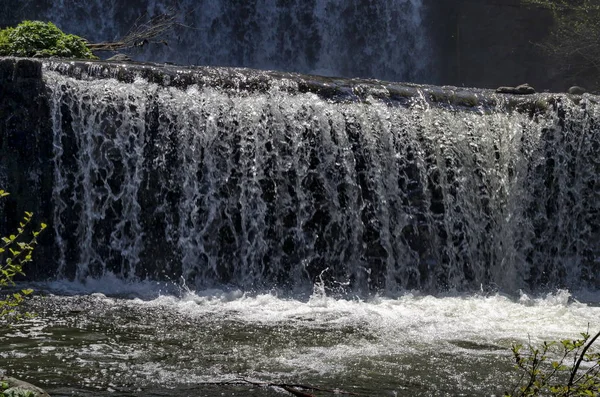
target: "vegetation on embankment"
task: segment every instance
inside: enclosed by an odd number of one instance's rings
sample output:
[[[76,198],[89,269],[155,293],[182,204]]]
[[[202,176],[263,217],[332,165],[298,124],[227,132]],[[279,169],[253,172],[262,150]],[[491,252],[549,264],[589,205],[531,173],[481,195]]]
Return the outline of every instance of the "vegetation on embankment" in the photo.
[[[50,57],[88,59],[99,59],[92,51],[108,51],[112,52],[140,47],[150,44],[168,44],[162,37],[180,23],[177,22],[178,15],[172,8],[166,12],[150,17],[145,14],[146,19],[140,18],[131,28],[128,34],[114,42],[90,43],[84,38],[64,32],[51,22],[34,21],[26,20],[20,23],[15,27],[10,27],[0,30],[0,56],[33,57],[46,58]]]
[[[57,26],[50,22],[32,21],[24,21],[16,27],[10,27],[0,30],[0,56],[37,57],[50,57],[92,59],[98,59],[88,47],[86,40],[78,36],[62,32]]]
[[[521,0],[525,6],[540,10],[545,10],[550,12],[554,21],[550,36],[536,44],[559,65],[559,72],[567,78],[576,81],[581,80],[587,83],[587,88],[595,91],[600,89],[600,45],[600,3],[596,0]]]

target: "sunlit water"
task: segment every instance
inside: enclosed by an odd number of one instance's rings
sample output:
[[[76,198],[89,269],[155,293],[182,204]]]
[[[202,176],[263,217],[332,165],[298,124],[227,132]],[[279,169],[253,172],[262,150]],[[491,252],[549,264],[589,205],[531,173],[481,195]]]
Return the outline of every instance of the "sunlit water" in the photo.
[[[47,265],[59,277],[82,280],[100,278],[111,272],[126,280],[181,278],[198,290],[224,284],[247,290],[279,288],[308,294],[320,276],[329,288],[344,286],[345,292],[358,294],[418,290],[433,293],[448,291],[502,291],[599,288],[600,229],[600,128],[596,128],[600,105],[594,96],[576,101],[564,95],[551,99],[556,103],[537,115],[506,110],[503,98],[489,94],[498,104],[485,111],[435,107],[417,97],[407,107],[374,98],[364,101],[337,101],[299,91],[299,81],[265,75],[271,88],[257,91],[193,86],[184,89],[165,87],[138,78],[130,84],[101,78],[81,80],[56,71],[43,72],[50,95],[54,154],[51,171],[54,176],[52,199],[56,261]],[[259,72],[235,71],[233,85],[251,81]],[[204,77],[218,84],[218,77]]]
[[[274,78],[265,92],[194,86],[184,90],[156,85],[139,78],[131,83],[97,79],[82,80],[45,70],[53,128],[53,231],[57,261],[47,264],[60,278],[82,280],[33,285],[38,294],[26,307],[38,317],[0,330],[0,364],[13,375],[40,384],[56,396],[160,396],[283,395],[281,388],[222,384],[243,379],[259,382],[297,383],[350,391],[365,396],[468,396],[501,395],[516,382],[510,349],[512,344],[574,337],[600,327],[600,300],[595,294],[572,294],[560,288],[597,290],[600,195],[598,189],[599,105],[593,96],[576,101],[561,95],[539,115],[507,111],[501,104],[481,112],[433,106],[417,98],[406,108],[373,98],[357,102],[337,102],[295,89],[295,81]],[[226,290],[206,289],[216,285],[234,286]],[[252,78],[252,72],[239,72],[241,79]]]
[[[597,302],[597,295],[572,296],[565,290],[538,297],[489,295],[434,296],[408,293],[397,297],[329,297],[318,284],[312,295],[301,298],[281,297],[275,293],[247,294],[240,291],[215,290],[196,292],[166,284],[143,284],[129,285],[107,278],[87,285],[61,282],[35,286],[40,294],[28,304],[28,309],[37,313],[36,318],[0,330],[0,357],[6,370],[13,375],[38,383],[55,396],[158,396],[285,395],[281,389],[251,386],[219,386],[211,383],[244,379],[263,382],[307,384],[328,389],[340,389],[368,396],[459,396],[503,395],[515,382],[510,350],[512,344],[573,337],[600,324],[600,307],[593,303],[580,303],[578,299]]]

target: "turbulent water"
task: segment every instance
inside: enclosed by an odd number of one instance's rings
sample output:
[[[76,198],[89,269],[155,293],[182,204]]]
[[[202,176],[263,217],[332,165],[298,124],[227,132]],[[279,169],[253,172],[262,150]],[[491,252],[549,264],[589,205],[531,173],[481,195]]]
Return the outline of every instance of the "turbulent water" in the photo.
[[[182,64],[240,66],[353,77],[359,76],[401,81],[436,81],[430,66],[431,52],[428,40],[428,31],[424,23],[425,9],[421,0],[381,0],[375,1],[353,0],[254,0],[246,1],[218,0],[144,0],[121,1],[109,0],[56,0],[51,2],[30,0],[22,7],[5,6],[4,17],[0,15],[0,24],[25,19],[38,18],[52,21],[65,31],[83,36],[94,43],[116,40],[128,32],[140,16],[150,16],[166,12],[171,6],[176,8],[181,25],[166,37],[168,44],[153,45],[132,54],[135,59],[158,62],[168,61]]]
[[[303,384],[329,389],[340,389],[368,396],[489,396],[511,391],[517,380],[510,351],[511,344],[577,337],[590,326],[597,329],[600,308],[574,301],[565,290],[536,299],[523,293],[518,299],[495,295],[433,297],[416,293],[393,298],[335,299],[326,295],[319,285],[308,299],[283,299],[272,294],[248,295],[242,292],[213,290],[193,293],[185,289],[174,291],[166,285],[146,284],[129,285],[108,278],[83,285],[64,282],[34,286],[45,297],[31,302],[28,308],[37,312],[38,317],[9,329],[0,327],[0,355],[4,368],[13,374],[42,385],[54,396],[214,396],[231,395],[281,396],[284,391],[271,387],[213,385],[217,382],[248,380],[256,382]],[[315,393],[318,397],[331,394]]]
[[[57,275],[80,279],[115,274],[126,280],[182,278],[191,285],[203,288],[224,285],[250,290],[311,291],[314,283],[323,279],[328,290],[339,294],[413,290],[434,291],[503,291],[513,294],[520,289],[597,288],[600,229],[599,130],[595,125],[600,108],[592,97],[577,103],[565,97],[533,117],[527,112],[505,111],[501,105],[476,112],[432,106],[415,98],[410,106],[399,106],[373,98],[363,102],[334,102],[314,94],[296,92],[293,80],[273,80],[270,90],[256,91],[192,86],[185,90],[161,87],[140,78],[130,84],[109,80],[77,80],[49,71],[45,74],[52,105],[55,156],[54,225],[59,253]]]

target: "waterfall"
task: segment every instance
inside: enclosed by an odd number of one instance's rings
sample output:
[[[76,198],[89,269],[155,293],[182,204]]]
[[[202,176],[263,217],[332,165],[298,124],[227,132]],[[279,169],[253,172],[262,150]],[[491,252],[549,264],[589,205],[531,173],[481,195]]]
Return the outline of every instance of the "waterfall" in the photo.
[[[189,65],[239,66],[351,77],[366,77],[400,81],[434,82],[435,76],[430,68],[431,50],[424,21],[426,10],[421,0],[380,0],[376,1],[354,0],[250,0],[246,1],[220,0],[138,0],[125,1],[105,0],[57,0],[50,2],[35,0],[23,8],[15,7],[4,10],[4,16],[0,16],[0,25],[16,23],[22,19],[34,18],[53,21],[64,31],[82,36],[93,42],[102,42],[116,40],[126,34],[142,15],[150,16],[166,12],[171,6],[177,10],[181,24],[167,37],[168,45],[152,45],[131,54],[136,60],[159,62],[166,61]]]
[[[600,129],[597,125],[600,107],[592,96],[576,101],[558,94],[534,112],[509,110],[502,96],[494,96],[495,105],[468,109],[458,106],[432,106],[423,96],[402,104],[368,95],[361,101],[334,100],[301,89],[295,80],[270,78],[268,88],[255,90],[240,89],[240,85],[195,84],[182,89],[155,84],[139,77],[129,83],[108,79],[77,79],[47,69],[44,74],[50,98],[54,140],[54,228],[60,248],[57,271],[61,276],[83,278],[114,274],[126,280],[181,278],[198,287],[229,285],[245,289],[307,290],[317,281],[332,291],[352,292],[413,290],[498,290],[599,286],[598,269],[600,261]]]

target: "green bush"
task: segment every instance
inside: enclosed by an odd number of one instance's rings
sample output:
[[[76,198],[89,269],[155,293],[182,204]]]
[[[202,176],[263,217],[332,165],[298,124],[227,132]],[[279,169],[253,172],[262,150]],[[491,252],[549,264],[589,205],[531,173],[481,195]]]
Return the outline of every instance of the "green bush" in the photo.
[[[9,55],[9,41],[8,37],[9,35],[14,29],[9,27],[0,31],[0,56],[4,56]]]
[[[26,232],[34,214],[27,211],[15,234],[0,238],[0,292],[4,288],[15,285],[14,278],[18,275],[24,275],[23,270],[23,266],[27,263],[32,261],[32,255],[34,248],[37,243],[37,236],[47,227],[43,222],[38,230],[32,232],[30,238]],[[5,297],[0,296],[0,319],[6,318],[9,314],[13,313],[16,307],[23,301],[26,296],[33,292],[29,289],[23,290],[3,296]],[[0,198],[6,197],[8,193],[0,189]]]
[[[534,397],[541,396],[564,397],[575,397],[583,396],[596,397],[600,395],[600,353],[591,350],[592,346],[600,336],[600,332],[591,337],[589,333],[582,333],[582,338],[575,340],[562,340],[558,342],[544,342],[539,348],[529,344],[525,347],[521,345],[514,345],[512,349],[517,369],[521,374],[520,381],[511,394],[506,392],[505,397]]]
[[[50,57],[96,59],[83,38],[63,32],[51,22],[46,23],[39,21],[24,21],[16,27],[0,30],[0,55],[5,56],[32,57]]]

